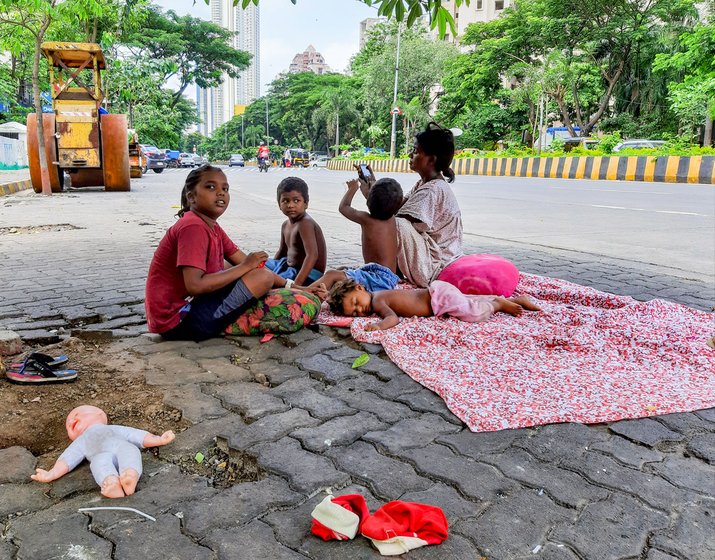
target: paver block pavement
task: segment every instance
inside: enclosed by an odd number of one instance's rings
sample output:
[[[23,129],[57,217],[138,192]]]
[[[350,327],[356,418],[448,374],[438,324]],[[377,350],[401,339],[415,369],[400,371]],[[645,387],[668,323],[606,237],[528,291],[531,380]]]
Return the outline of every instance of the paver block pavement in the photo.
[[[303,427],[310,427],[319,424],[320,420],[311,417],[305,410],[293,408],[283,413],[265,416],[242,429],[234,430],[219,431],[219,435],[227,440],[227,444],[230,448],[241,451],[247,450],[253,446],[258,444],[277,441],[296,429]]]
[[[307,557],[276,542],[275,535],[269,526],[259,520],[255,520],[244,527],[212,530],[201,542],[216,552],[219,558],[234,559],[259,559],[263,558],[273,560],[305,560]]]
[[[425,490],[433,485],[430,480],[418,475],[413,467],[407,463],[383,455],[377,452],[374,447],[362,441],[359,441],[345,448],[331,448],[326,453],[336,464],[339,468],[348,473],[358,482],[368,487],[376,497],[386,500],[400,499],[403,494],[410,491]]]
[[[715,433],[715,423],[705,420],[697,415],[692,413],[677,413],[659,416],[656,420],[674,431],[687,435],[704,432],[711,432]]]
[[[250,382],[254,381],[255,376],[249,369],[235,365],[226,358],[198,358],[197,361],[199,367],[206,371],[208,380],[215,379],[220,382]]]
[[[155,516],[157,521],[153,522],[143,519],[122,522],[101,531],[101,535],[114,543],[113,560],[126,560],[171,558],[171,560],[214,560],[215,556],[212,550],[195,542],[190,538],[183,534],[181,528],[181,520],[171,513]],[[103,512],[96,512],[94,516],[99,516]]]
[[[0,465],[3,465],[0,469],[0,485],[10,483],[27,483],[30,479],[30,475],[34,474],[37,460],[32,453],[23,447],[15,446],[0,450]]]
[[[436,506],[442,508],[447,518],[450,525],[461,519],[477,517],[486,509],[489,504],[478,500],[472,501],[463,498],[453,487],[443,483],[439,482],[434,484],[428,489],[421,491],[408,492],[403,495],[401,499],[405,501],[424,503]]]
[[[538,491],[545,491],[551,499],[560,504],[579,509],[590,502],[605,499],[609,493],[606,489],[593,485],[581,476],[571,471],[541,462],[523,450],[513,449],[497,455],[486,455],[481,460],[495,466],[506,476]]]
[[[474,433],[466,428],[456,433],[440,436],[434,441],[449,446],[453,451],[477,460],[484,454],[490,454],[502,452],[511,446],[514,442],[520,438],[525,438],[530,433],[530,429],[500,430],[502,431]]]
[[[340,362],[333,360],[325,354],[319,354],[315,355],[307,355],[297,359],[297,363],[300,367],[309,372],[312,377],[327,383],[333,384],[337,384],[351,378],[363,375],[360,371],[353,369],[349,366]]]
[[[49,507],[54,502],[45,495],[46,487],[39,483],[31,483],[14,484],[9,483],[0,485],[0,521],[11,515],[18,515],[40,510]]]
[[[337,416],[316,427],[299,429],[290,433],[291,437],[298,439],[306,449],[313,452],[320,453],[334,446],[346,446],[357,440],[365,433],[375,430],[388,429],[387,425],[383,423],[374,415],[368,412],[359,412],[350,416]]]
[[[255,364],[251,363],[247,364],[250,370],[255,375],[263,375],[272,387],[276,387],[287,381],[298,378],[298,379],[308,377],[306,372],[292,365],[283,364],[275,360],[266,360]]]
[[[655,447],[666,442],[678,442],[684,439],[683,435],[668,428],[656,420],[649,418],[635,420],[626,420],[613,423],[609,425],[609,430],[626,438],[631,440],[651,447]]]
[[[494,501],[501,496],[509,494],[519,489],[519,485],[504,476],[493,466],[477,462],[472,459],[457,455],[444,446],[431,444],[424,447],[401,451],[400,456],[412,464],[418,474],[448,483],[455,486],[464,495],[474,500],[481,501]]]
[[[201,387],[197,384],[187,384],[180,387],[175,386],[167,387],[164,393],[163,401],[166,405],[180,410],[183,418],[193,423],[197,423],[207,419],[220,417],[225,415],[229,412],[221,406],[221,402],[217,399],[202,392]]]
[[[429,389],[423,388],[421,390],[396,397],[396,401],[406,404],[411,409],[418,412],[432,413],[437,414],[449,422],[463,427],[463,422],[448,409],[443,399]]]
[[[255,454],[259,465],[268,471],[286,477],[289,481],[291,487],[305,494],[309,495],[319,490],[327,488],[341,488],[350,484],[350,478],[346,473],[338,471],[330,460],[324,456],[309,452],[303,449],[297,440],[286,437],[276,442],[263,444],[252,447],[250,453]]]
[[[605,441],[596,443],[591,446],[591,449],[599,451],[614,458],[619,462],[637,469],[641,469],[645,463],[659,462],[663,460],[664,454],[658,451],[642,445],[638,445],[624,438],[614,436]]]
[[[336,398],[333,393],[327,391],[323,384],[310,378],[305,377],[298,379],[293,379],[272,390],[273,393],[278,395],[289,405],[307,410],[312,416],[325,421],[336,417],[356,414],[358,410],[347,405],[343,400]]]
[[[542,426],[529,430],[526,437],[515,440],[514,445],[523,448],[541,460],[558,465],[563,463],[568,465],[578,461],[594,443],[607,440],[610,436],[605,430],[580,424],[569,423],[565,424]]]
[[[267,388],[256,383],[239,382],[212,386],[207,390],[218,399],[225,409],[238,413],[249,423],[267,415],[285,412],[291,408]]]
[[[674,529],[661,531],[652,538],[651,545],[666,552],[671,553],[679,558],[686,558],[690,560],[712,560],[715,556],[715,509],[715,505],[712,499],[705,499],[700,502],[695,502],[688,507],[683,508],[676,520]]]
[[[183,516],[184,531],[200,540],[212,529],[240,527],[275,509],[294,506],[304,500],[304,496],[290,489],[287,482],[278,477],[269,477],[259,481],[239,484],[223,490],[208,497],[193,500],[182,505],[181,511]]]
[[[652,465],[653,471],[659,474],[669,482],[677,487],[690,489],[697,492],[711,496],[715,496],[715,472],[712,467],[695,458],[668,457],[663,462]]]
[[[703,434],[695,436],[688,442],[687,449],[691,454],[704,460],[711,464],[715,464],[715,434],[708,433],[710,434]]]
[[[460,431],[460,428],[446,421],[440,416],[433,414],[424,414],[418,417],[402,420],[386,431],[380,431],[370,432],[364,435],[363,439],[374,443],[395,455],[406,449],[417,448],[422,448],[439,436]]]
[[[555,504],[544,495],[540,495],[534,490],[524,490],[492,505],[478,518],[458,521],[452,528],[454,532],[474,542],[481,554],[489,558],[515,558],[528,557],[537,546],[543,546],[555,526],[562,523],[575,521],[577,516],[576,511]]]
[[[389,400],[384,399],[373,393],[368,391],[352,391],[340,385],[328,388],[328,394],[341,400],[354,409],[369,412],[377,416],[380,420],[389,424],[393,424],[404,419],[418,416],[419,413],[410,409],[406,405]]]
[[[565,543],[576,549],[585,560],[600,560],[641,557],[646,548],[649,536],[658,530],[668,527],[669,523],[668,516],[647,507],[635,499],[628,496],[614,494],[605,500],[587,505],[581,513],[577,521],[571,524],[558,524],[549,537],[552,540]]]

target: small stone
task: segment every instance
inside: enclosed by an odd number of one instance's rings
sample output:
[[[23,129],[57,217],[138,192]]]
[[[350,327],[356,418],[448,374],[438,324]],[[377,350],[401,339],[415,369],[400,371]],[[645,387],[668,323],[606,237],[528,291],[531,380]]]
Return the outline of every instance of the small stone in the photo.
[[[20,336],[13,331],[7,330],[0,330],[0,355],[12,355],[19,354],[22,350],[22,342]]]

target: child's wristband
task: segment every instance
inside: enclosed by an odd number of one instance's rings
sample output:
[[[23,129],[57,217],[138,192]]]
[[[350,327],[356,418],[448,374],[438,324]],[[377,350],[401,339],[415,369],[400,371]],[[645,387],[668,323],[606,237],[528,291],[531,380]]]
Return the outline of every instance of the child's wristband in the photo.
[[[290,289],[294,285],[294,281],[290,279],[286,279],[286,282],[284,288]]]

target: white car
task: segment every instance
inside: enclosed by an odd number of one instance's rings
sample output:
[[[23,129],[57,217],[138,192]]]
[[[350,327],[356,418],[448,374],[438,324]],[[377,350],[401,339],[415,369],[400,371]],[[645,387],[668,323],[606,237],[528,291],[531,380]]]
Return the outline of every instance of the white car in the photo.
[[[195,162],[193,154],[181,153],[178,160],[179,167],[195,167]]]
[[[632,139],[618,143],[613,149],[613,152],[617,152],[626,149],[650,149],[657,148],[663,146],[667,142],[660,140]]]
[[[326,167],[329,158],[327,157],[329,156],[318,156],[314,159],[310,161],[310,166],[314,168],[321,167]]]

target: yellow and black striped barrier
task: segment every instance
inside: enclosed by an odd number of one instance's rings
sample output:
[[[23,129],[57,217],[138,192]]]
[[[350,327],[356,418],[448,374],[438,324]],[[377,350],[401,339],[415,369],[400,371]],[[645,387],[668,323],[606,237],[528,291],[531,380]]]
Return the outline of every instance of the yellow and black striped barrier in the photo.
[[[715,156],[573,156],[575,157],[516,158],[458,158],[453,160],[452,167],[457,175],[474,175],[578,179],[639,181],[654,182],[715,184]],[[409,162],[406,158],[394,160],[329,160],[328,169],[339,170],[353,170],[355,164],[368,163],[375,172],[409,172]]]
[[[0,196],[3,196],[15,193],[24,190],[32,188],[31,181],[29,180],[25,180],[23,181],[19,181],[2,184],[0,184]]]

